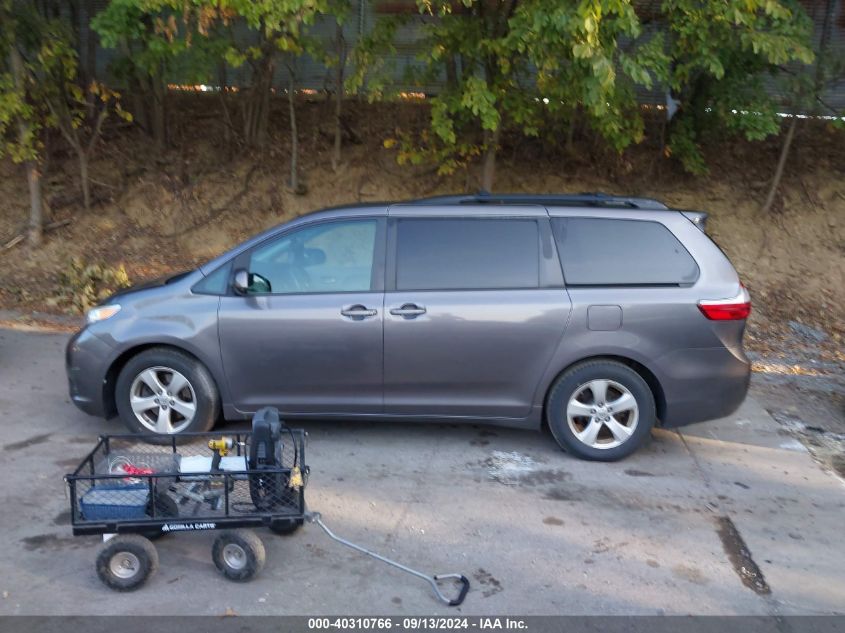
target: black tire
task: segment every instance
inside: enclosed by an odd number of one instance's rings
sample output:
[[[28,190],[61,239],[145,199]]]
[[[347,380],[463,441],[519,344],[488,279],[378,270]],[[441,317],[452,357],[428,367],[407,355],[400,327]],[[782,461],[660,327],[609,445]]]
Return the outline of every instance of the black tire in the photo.
[[[164,367],[177,371],[187,379],[193,392],[195,410],[193,418],[187,426],[179,429],[176,433],[199,432],[206,432],[212,429],[220,414],[220,400],[219,393],[213,378],[205,366],[194,358],[180,351],[170,348],[157,347],[148,349],[131,358],[122,369],[117,380],[115,390],[115,401],[120,418],[131,432],[145,434],[151,442],[168,443],[170,435],[158,433],[141,423],[136,416],[130,404],[130,393],[134,379],[145,370],[156,367]],[[174,429],[179,427],[184,420],[174,422]],[[182,415],[174,412],[172,416],[177,419]]]
[[[286,536],[290,535],[296,532],[305,522],[301,519],[278,519],[271,522],[269,529],[277,535]]]
[[[97,556],[96,565],[97,574],[103,583],[111,589],[119,591],[132,591],[143,585],[147,580],[158,568],[159,560],[156,548],[147,538],[139,535],[119,535],[103,543]]]
[[[246,529],[238,529],[223,532],[215,539],[212,550],[212,557],[216,567],[225,577],[233,581],[242,582],[250,580],[263,569],[266,559],[265,549],[263,543],[254,531]]]
[[[638,449],[649,437],[656,420],[656,411],[654,397],[647,383],[637,372],[628,366],[619,362],[607,360],[586,361],[568,370],[555,381],[548,396],[546,410],[546,419],[552,434],[559,445],[568,452],[582,459],[597,461],[615,461],[628,456]],[[600,448],[586,444],[578,439],[570,426],[567,416],[567,406],[571,399],[590,382],[595,380],[605,380],[614,382],[628,390],[636,401],[637,411],[636,425],[628,438],[617,445],[607,448]],[[612,445],[613,437],[598,440]],[[609,428],[602,427],[602,432],[606,435],[610,434]],[[582,418],[575,418],[576,422]]]

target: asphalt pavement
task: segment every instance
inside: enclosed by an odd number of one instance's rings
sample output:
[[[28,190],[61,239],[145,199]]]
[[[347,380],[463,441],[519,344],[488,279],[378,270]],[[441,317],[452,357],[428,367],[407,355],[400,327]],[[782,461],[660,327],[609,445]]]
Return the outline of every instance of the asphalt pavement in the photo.
[[[205,614],[445,614],[490,615],[571,614],[704,614],[737,615],[840,614],[845,612],[845,550],[842,546],[845,483],[825,470],[751,398],[732,417],[673,430],[656,430],[650,444],[631,458],[614,464],[581,462],[561,452],[547,433],[442,424],[324,422],[303,424],[309,435],[308,460],[312,472],[306,497],[336,533],[429,573],[460,572],[470,577],[473,586],[463,606],[453,610],[437,602],[424,582],[341,547],[310,524],[289,538],[262,532],[268,562],[261,576],[246,584],[231,583],[218,574],[209,556],[214,532],[169,535],[156,542],[161,561],[158,573],[141,590],[120,595],[101,585],[93,569],[99,537],[72,537],[63,480],[102,433],[124,431],[119,422],[92,418],[75,409],[68,399],[62,358],[67,335],[0,329],[0,500],[0,532],[6,545],[0,560],[0,614]]]

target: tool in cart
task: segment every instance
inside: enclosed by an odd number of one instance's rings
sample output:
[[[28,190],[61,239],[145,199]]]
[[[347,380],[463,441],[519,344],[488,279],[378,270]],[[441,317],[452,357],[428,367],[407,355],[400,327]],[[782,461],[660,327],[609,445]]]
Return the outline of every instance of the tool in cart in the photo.
[[[235,447],[235,441],[233,438],[224,436],[218,439],[213,439],[208,441],[208,447],[214,452],[211,465],[211,472],[219,472],[220,468],[221,459],[227,456],[229,452]]]
[[[208,475],[197,479],[197,481],[189,486],[170,486],[169,491],[179,496],[178,505],[184,505],[193,500],[195,504],[193,512],[194,517],[199,514],[203,504],[207,504],[211,510],[220,511],[225,500],[226,488],[231,492],[235,482],[219,476],[223,471],[221,467],[221,462],[238,443],[234,438],[225,436],[208,440],[207,445],[213,454]]]
[[[279,410],[267,406],[254,414],[252,425],[252,431],[247,464],[250,471],[267,471],[267,474],[251,474],[249,478],[249,489],[252,502],[260,510],[271,511],[286,503],[289,497],[286,491],[295,483],[301,486],[302,480],[296,452],[295,451],[290,474],[280,471],[283,462],[284,444],[281,436],[284,429],[290,433],[291,441],[295,444],[294,437],[290,429],[280,419]]]

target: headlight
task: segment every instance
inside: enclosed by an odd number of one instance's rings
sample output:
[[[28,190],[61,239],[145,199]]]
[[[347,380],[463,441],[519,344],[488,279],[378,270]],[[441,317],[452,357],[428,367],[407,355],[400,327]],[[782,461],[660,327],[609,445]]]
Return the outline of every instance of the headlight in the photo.
[[[90,324],[111,318],[121,310],[121,306],[117,303],[108,305],[96,307],[88,311],[86,315],[86,320],[88,324]]]

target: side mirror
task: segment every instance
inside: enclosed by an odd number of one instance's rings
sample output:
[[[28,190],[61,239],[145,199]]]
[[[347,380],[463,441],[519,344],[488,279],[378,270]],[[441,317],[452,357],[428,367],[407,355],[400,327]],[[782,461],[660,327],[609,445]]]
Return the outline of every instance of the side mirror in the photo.
[[[244,296],[250,294],[267,294],[272,292],[270,281],[261,275],[256,273],[251,273],[244,269],[240,269],[235,272],[232,283],[233,289],[237,294]]]
[[[248,271],[244,269],[240,269],[235,272],[233,279],[233,288],[236,293],[242,295],[246,295],[248,292],[250,284],[249,275]]]

